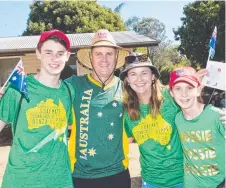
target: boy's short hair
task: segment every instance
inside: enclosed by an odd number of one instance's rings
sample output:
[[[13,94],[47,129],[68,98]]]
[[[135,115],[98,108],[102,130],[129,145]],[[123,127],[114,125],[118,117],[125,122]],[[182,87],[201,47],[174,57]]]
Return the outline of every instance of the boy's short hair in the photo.
[[[70,51],[70,42],[68,38],[65,33],[61,32],[63,31],[55,30],[51,30],[49,31],[43,32],[40,37],[39,41],[37,45],[37,49],[40,51],[42,46],[45,41],[50,40],[55,40],[53,41],[58,42],[64,46],[67,50],[68,51]]]
[[[181,82],[185,82],[193,86],[199,86],[200,84],[199,80],[196,74],[196,70],[194,68],[190,67],[180,67],[182,68],[178,68],[174,70],[170,73],[170,78],[169,87],[171,88],[177,83]]]

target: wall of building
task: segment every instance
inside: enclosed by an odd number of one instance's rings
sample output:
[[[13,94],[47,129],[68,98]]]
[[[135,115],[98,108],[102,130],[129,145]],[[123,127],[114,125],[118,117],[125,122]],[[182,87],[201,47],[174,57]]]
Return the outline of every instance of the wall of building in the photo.
[[[16,58],[10,58],[4,59],[0,59],[0,87],[2,87],[6,81],[7,79],[10,75],[13,70],[18,62],[20,58],[18,57]]]
[[[24,56],[22,56],[22,60],[24,64],[25,73],[28,74],[32,74],[37,73],[40,69],[40,63],[38,59],[36,58],[36,54],[34,53],[32,54],[27,54]]]

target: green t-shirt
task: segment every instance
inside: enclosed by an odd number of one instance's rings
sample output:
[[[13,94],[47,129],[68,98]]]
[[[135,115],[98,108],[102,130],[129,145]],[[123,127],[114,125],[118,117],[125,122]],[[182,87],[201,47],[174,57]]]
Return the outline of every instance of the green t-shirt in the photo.
[[[219,110],[211,105],[207,105],[200,115],[192,120],[186,120],[184,117],[182,112],[179,112],[176,117],[176,125],[177,125],[184,153],[184,183],[186,188],[214,188],[224,180],[225,176],[225,127],[219,119],[220,117]]]
[[[71,102],[69,92],[63,81],[58,89],[45,86],[36,80],[33,75],[27,77],[27,85],[29,100],[24,99],[23,97],[20,109],[15,134],[13,138],[13,143],[10,152],[8,162],[4,176],[2,186],[2,188],[20,188],[24,187],[41,188],[71,188],[73,187],[70,169],[70,165],[67,147],[67,127],[68,123],[71,123]],[[16,116],[21,93],[10,85],[7,89],[5,94],[0,102],[0,119],[6,123],[14,123],[15,118]],[[74,97],[74,91],[68,83],[72,94],[72,100]],[[14,126],[12,126],[13,131],[14,133]]]
[[[69,82],[76,88],[76,95],[74,103],[76,126],[75,130],[72,129],[71,137],[69,142],[70,146],[70,153],[71,159],[74,163],[74,169],[73,176],[75,177],[91,179],[104,177],[120,173],[127,168],[126,148],[129,148],[123,140],[123,107],[121,102],[122,94],[122,83],[116,76],[112,82],[107,85],[104,90],[101,87],[98,82],[93,79],[90,75],[86,75],[78,77],[74,76],[66,80]]]
[[[144,181],[150,184],[160,187],[164,187],[164,188],[183,183],[183,155],[179,137],[176,127],[175,122],[175,117],[179,109],[171,97],[168,90],[164,89],[163,94],[164,99],[161,106],[160,113],[156,118],[153,118],[151,114],[150,115],[149,105],[141,104],[140,107],[140,112],[141,116],[139,120],[135,121],[131,121],[127,113],[125,113],[125,126],[128,137],[133,137],[139,146],[140,154],[141,174]]]

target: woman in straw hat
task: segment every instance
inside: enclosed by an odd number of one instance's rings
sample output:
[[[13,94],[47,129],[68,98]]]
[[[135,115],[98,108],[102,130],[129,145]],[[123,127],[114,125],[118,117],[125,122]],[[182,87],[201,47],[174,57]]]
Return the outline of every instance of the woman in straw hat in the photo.
[[[126,63],[125,68],[121,73],[120,76],[124,83],[124,97],[123,104],[126,111],[124,115],[126,132],[131,141],[134,139],[139,146],[142,181],[142,188],[183,188],[183,177],[184,173],[183,166],[183,154],[179,137],[175,123],[175,116],[180,110],[172,98],[168,89],[161,84],[159,79],[160,75],[159,72],[155,66],[153,66],[147,54],[133,53],[125,58]],[[201,77],[206,74],[206,70],[200,70],[198,74]],[[225,120],[225,114],[222,114],[221,120]]]
[[[69,149],[73,173],[74,188],[89,188],[93,187],[104,188],[130,188],[130,177],[128,169],[128,158],[126,157],[128,153],[128,141],[125,133],[123,130],[123,107],[121,102],[122,96],[122,83],[119,78],[114,76],[114,70],[124,65],[124,60],[128,53],[129,52],[116,45],[115,41],[111,35],[107,30],[99,30],[94,36],[90,47],[79,50],[77,56],[80,64],[87,68],[92,70],[90,74],[78,77],[74,76],[67,80],[75,87],[76,95],[74,102],[75,115],[77,126],[73,126],[72,129],[69,144]]]

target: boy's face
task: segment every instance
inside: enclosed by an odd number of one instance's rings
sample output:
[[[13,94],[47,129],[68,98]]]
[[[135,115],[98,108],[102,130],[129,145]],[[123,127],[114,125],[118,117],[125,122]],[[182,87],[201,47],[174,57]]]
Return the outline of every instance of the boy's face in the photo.
[[[199,87],[195,87],[185,82],[180,82],[176,84],[172,87],[172,88],[170,92],[172,96],[178,105],[183,109],[188,109],[194,106],[197,101],[197,97],[200,96],[201,90]]]
[[[43,44],[40,51],[36,49],[36,54],[37,58],[41,61],[41,69],[40,71],[45,73],[49,75],[58,75],[61,73],[65,66],[65,64],[68,60],[70,56],[70,52],[68,52],[64,46],[59,43],[52,40],[48,40],[43,43]]]

